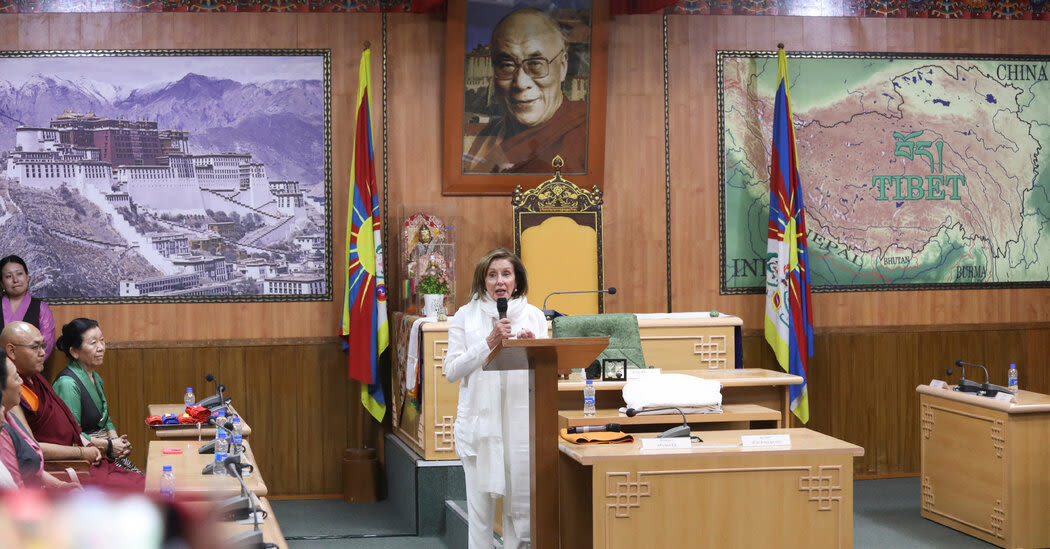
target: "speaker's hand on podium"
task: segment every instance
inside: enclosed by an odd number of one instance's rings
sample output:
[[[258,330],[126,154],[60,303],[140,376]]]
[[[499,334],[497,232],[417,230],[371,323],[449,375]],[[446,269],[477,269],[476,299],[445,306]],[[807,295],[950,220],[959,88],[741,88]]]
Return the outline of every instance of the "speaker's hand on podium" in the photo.
[[[509,319],[505,318],[498,320],[494,325],[492,330],[486,338],[486,341],[490,350],[496,348],[502,340],[512,338],[511,323]]]
[[[530,330],[523,328],[516,336],[517,339],[535,339],[535,334]]]

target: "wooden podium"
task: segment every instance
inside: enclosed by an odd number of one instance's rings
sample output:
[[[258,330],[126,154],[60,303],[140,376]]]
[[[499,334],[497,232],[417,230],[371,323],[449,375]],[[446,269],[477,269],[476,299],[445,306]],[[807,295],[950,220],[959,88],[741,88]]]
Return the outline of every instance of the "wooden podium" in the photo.
[[[1006,402],[983,396],[921,385],[917,387],[920,400],[922,499],[921,516],[1004,548],[1023,548],[1050,547],[1050,522],[1046,519],[1050,508],[1047,453],[1050,448],[1050,395],[1021,390],[1016,396],[1016,402]]]
[[[589,365],[607,346],[609,341],[607,337],[506,340],[490,352],[483,367],[485,371],[529,370],[530,407],[532,415],[530,424],[531,546],[545,549],[559,547],[559,491],[558,382],[558,374]]]

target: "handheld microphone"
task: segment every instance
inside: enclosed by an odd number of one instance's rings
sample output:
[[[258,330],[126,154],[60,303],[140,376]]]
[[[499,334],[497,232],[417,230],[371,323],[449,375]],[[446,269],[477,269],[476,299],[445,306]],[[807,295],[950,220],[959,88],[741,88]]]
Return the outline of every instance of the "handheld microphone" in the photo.
[[[508,303],[506,298],[501,297],[497,299],[496,304],[499,317],[500,320],[507,318]]]
[[[625,414],[629,417],[633,417],[639,413],[646,413],[651,411],[672,410],[678,411],[682,417],[683,424],[669,429],[658,435],[658,438],[667,438],[690,437],[691,431],[684,413],[679,407],[672,406],[650,408],[643,410],[637,410],[633,408],[627,408]]]
[[[622,430],[621,424],[616,423],[607,423],[609,424],[594,426],[587,426],[571,427],[567,428],[567,433],[572,434],[592,432],[618,432]]]
[[[560,291],[551,292],[544,299],[542,309],[547,320],[552,320],[552,319],[563,315],[547,308],[547,302],[549,298],[555,295],[591,293],[599,293],[597,294],[607,293],[613,295],[617,293],[617,289],[614,287],[608,287],[607,289],[593,290]]]

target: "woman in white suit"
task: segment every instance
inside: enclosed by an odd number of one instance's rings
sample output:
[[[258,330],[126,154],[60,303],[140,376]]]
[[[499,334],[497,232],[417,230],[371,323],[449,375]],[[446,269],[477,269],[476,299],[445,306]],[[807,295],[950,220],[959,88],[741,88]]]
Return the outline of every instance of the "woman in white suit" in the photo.
[[[547,322],[542,312],[524,299],[528,288],[526,271],[519,257],[506,249],[498,248],[487,253],[476,265],[471,290],[471,301],[457,311],[451,321],[448,350],[443,368],[446,378],[452,382],[461,381],[454,432],[457,454],[463,463],[466,485],[470,549],[492,549],[495,500],[502,497],[504,548],[511,549],[529,547],[530,528],[529,429],[529,401],[528,372],[524,370],[492,372],[483,371],[481,367],[488,354],[503,340],[513,337],[524,339],[547,337]],[[500,319],[497,304],[501,298],[507,301],[506,318]]]

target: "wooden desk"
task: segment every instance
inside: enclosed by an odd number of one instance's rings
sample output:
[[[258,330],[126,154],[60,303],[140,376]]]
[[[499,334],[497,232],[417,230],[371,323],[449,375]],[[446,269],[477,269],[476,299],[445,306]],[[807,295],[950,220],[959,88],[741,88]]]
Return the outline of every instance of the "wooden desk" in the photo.
[[[697,432],[705,442],[687,450],[642,452],[640,442],[611,445],[579,445],[561,442],[561,548],[705,547],[852,548],[853,539],[853,457],[863,455],[863,448],[807,429],[773,429]],[[791,447],[743,448],[738,445],[742,434],[790,434]]]
[[[161,473],[163,465],[171,465],[176,478],[176,488],[175,497],[179,500],[209,500],[222,499],[240,494],[241,486],[235,477],[203,476],[201,470],[214,459],[214,454],[197,454],[198,448],[209,441],[199,442],[195,440],[156,440],[150,442],[147,460],[145,489],[146,493],[159,493]],[[267,495],[267,488],[262,478],[249,442],[244,441],[246,459],[255,467],[254,472],[244,478],[248,489],[260,497]],[[175,455],[165,455],[162,450],[167,447],[179,447],[184,453]]]
[[[198,428],[196,423],[177,427],[154,428],[150,427],[150,431],[159,439],[198,439]],[[177,416],[185,412],[185,404],[149,404],[148,409],[148,415],[163,415],[169,413],[173,413]],[[215,427],[203,423],[199,432],[202,440],[212,440],[215,436]],[[242,416],[242,435],[246,440],[251,433],[251,428]],[[230,407],[236,414],[236,409]]]
[[[763,410],[762,416],[737,421],[753,421],[772,420],[777,422],[766,427],[784,427],[790,424],[790,409],[789,386],[803,383],[802,377],[779,371],[755,368],[743,369],[713,370],[662,370],[666,373],[680,373],[717,381],[722,385],[723,409],[727,411],[755,413],[757,409],[738,406],[743,405],[760,406]],[[596,404],[601,408],[618,408],[624,406],[622,391],[625,381],[593,381],[596,391]],[[559,409],[565,411],[582,410],[582,393],[585,383],[577,381],[560,381],[559,386],[560,397]],[[718,421],[716,418],[705,421]],[[599,423],[617,420],[611,419]]]
[[[259,497],[260,506],[267,514],[267,518],[259,525],[265,542],[274,544],[280,549],[288,549],[288,546],[273,510],[267,498]],[[234,522],[221,522],[218,526],[224,540],[241,533],[253,530],[254,524],[238,524]]]
[[[612,422],[622,425],[677,425],[682,423],[682,415],[676,412],[665,414],[641,414],[629,417],[615,409],[597,409],[595,416],[585,416],[582,410],[563,410],[559,412],[559,428],[598,425],[602,425]],[[748,429],[751,421],[767,421],[780,422],[782,412],[753,404],[730,404],[722,406],[722,413],[706,413],[686,414],[686,420],[688,424],[711,423],[722,423],[734,425],[739,429]]]
[[[455,420],[458,398],[458,382],[450,384],[444,376],[443,363],[447,350],[449,322],[429,322],[421,325],[419,337],[421,349],[418,368],[422,371],[423,382],[419,390],[420,406],[418,410],[406,401],[405,366],[403,362],[406,350],[401,347],[410,338],[400,333],[407,331],[416,317],[395,312],[391,340],[394,350],[391,410],[394,433],[426,460],[455,460],[453,424]],[[736,368],[736,332],[742,325],[742,319],[728,314],[712,317],[707,313],[639,314],[639,333],[646,362],[667,371],[698,370],[717,372]],[[734,392],[741,400],[723,401],[730,403],[751,403],[774,409],[784,409],[784,419],[789,418],[785,388],[782,406],[780,394],[761,387],[741,388]],[[582,397],[573,400],[570,405],[559,409],[582,408]],[[604,405],[599,397],[599,406],[613,407],[612,403]]]
[[[1014,403],[923,385],[917,387],[920,400],[920,428],[922,495],[921,516],[1004,548],[1050,547],[1050,487],[1050,396],[1021,390]]]

